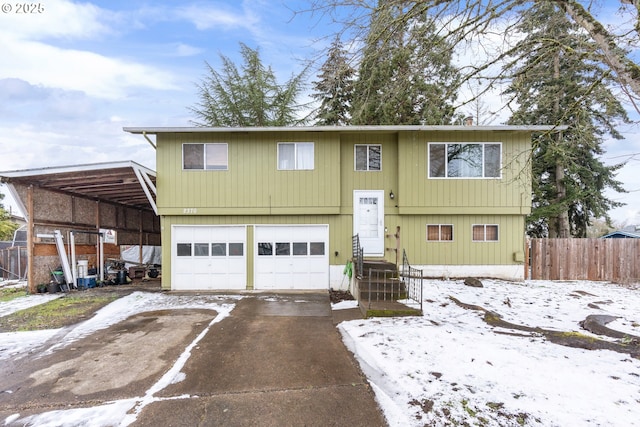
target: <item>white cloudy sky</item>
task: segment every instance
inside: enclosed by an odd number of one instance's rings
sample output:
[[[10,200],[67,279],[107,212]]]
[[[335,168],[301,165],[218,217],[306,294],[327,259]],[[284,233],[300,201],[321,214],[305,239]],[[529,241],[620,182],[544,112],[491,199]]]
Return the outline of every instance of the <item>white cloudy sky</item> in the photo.
[[[153,169],[155,165],[155,153],[143,138],[123,133],[122,128],[128,126],[189,126],[192,117],[187,108],[197,102],[196,85],[205,74],[205,60],[216,69],[222,54],[238,62],[239,42],[260,50],[264,64],[272,66],[281,81],[302,70],[302,60],[316,57],[327,42],[313,43],[316,39],[331,34],[332,27],[307,14],[294,17],[293,10],[300,10],[308,6],[305,0],[138,1],[134,0],[87,1],[45,0],[34,4],[42,6],[39,13],[18,13],[18,3],[3,3],[0,17],[0,171],[110,161],[133,160]],[[632,193],[613,196],[629,205],[612,213],[615,220],[640,223],[640,174],[634,173],[638,161],[634,157],[618,176]],[[609,145],[603,160],[608,163],[619,162],[640,151],[639,129],[635,124],[622,128],[627,140]]]

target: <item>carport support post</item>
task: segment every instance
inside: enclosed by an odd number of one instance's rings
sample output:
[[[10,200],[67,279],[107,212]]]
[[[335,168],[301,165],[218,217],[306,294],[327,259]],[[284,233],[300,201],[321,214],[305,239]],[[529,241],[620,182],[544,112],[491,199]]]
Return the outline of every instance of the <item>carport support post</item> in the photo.
[[[104,237],[102,232],[100,232],[99,235],[99,271],[99,278],[100,282],[104,282]]]
[[[70,241],[69,245],[71,250],[71,264],[72,280],[72,284],[68,284],[69,286],[68,288],[69,290],[76,286],[78,282],[77,279],[77,268],[75,244],[75,239],[74,232],[70,230],[69,236],[70,234]]]
[[[143,220],[143,214],[142,210],[139,210],[139,241],[139,262],[142,266],[143,262],[143,231],[144,227]]]
[[[27,244],[28,248],[27,253],[27,280],[29,293],[34,294],[36,293],[34,261],[34,220],[33,197],[33,185],[29,185],[27,189]]]

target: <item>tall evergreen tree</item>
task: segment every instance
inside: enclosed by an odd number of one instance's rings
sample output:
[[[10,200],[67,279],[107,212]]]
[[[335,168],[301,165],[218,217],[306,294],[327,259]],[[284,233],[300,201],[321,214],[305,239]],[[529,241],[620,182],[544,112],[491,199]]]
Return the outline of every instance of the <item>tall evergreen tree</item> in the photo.
[[[565,13],[568,19],[583,31],[593,43],[593,49],[582,53],[590,60],[601,62],[603,68],[609,71],[616,84],[622,91],[621,96],[631,100],[636,111],[640,111],[640,64],[636,55],[640,33],[640,4],[638,0],[601,1],[585,0],[559,0],[542,2],[538,0],[500,0],[496,1],[478,0],[388,0],[384,1],[366,0],[309,0],[311,12],[330,17],[341,26],[338,32],[353,34],[359,40],[364,40],[371,31],[370,23],[373,17],[386,14],[389,19],[386,24],[377,27],[375,37],[380,40],[389,40],[399,33],[404,33],[408,22],[427,14],[439,22],[438,33],[453,46],[460,47],[473,45],[480,53],[471,66],[463,68],[462,80],[473,81],[479,78],[491,84],[483,86],[489,90],[492,83],[499,83],[503,76],[495,73],[492,66],[504,60],[504,51],[517,39],[509,37],[518,21],[514,16],[523,10],[527,10],[539,3],[553,3]],[[615,25],[610,25],[612,12],[613,4],[617,4]],[[627,51],[619,46],[632,46]],[[609,7],[593,7],[605,3]],[[506,36],[497,38],[498,33]],[[364,50],[369,44],[363,43]],[[486,44],[487,39],[492,41]]]
[[[447,124],[452,121],[454,110],[452,104],[456,97],[459,77],[459,72],[452,64],[452,46],[437,34],[435,24],[426,13],[406,20],[402,29],[385,38],[381,37],[384,28],[404,13],[403,2],[396,2],[394,7],[379,7],[372,18],[355,89],[351,123],[365,125],[372,124]]]
[[[537,2],[523,14],[519,30],[527,36],[511,52],[514,56],[510,69],[515,75],[507,92],[511,94],[518,106],[509,120],[509,124],[567,124],[569,129],[561,133],[535,135],[532,161],[533,177],[533,209],[528,221],[528,231],[531,236],[568,237],[585,237],[589,225],[593,218],[608,217],[608,211],[619,204],[603,195],[606,189],[624,192],[620,182],[615,179],[615,172],[623,165],[607,166],[598,159],[603,152],[602,144],[605,135],[620,139],[622,137],[615,127],[617,121],[628,121],[626,112],[608,86],[611,82],[610,73],[597,62],[587,59],[595,47],[588,37],[570,21],[554,2]]]
[[[348,53],[344,48],[339,38],[336,38],[329,49],[326,61],[322,66],[318,75],[320,80],[314,82],[314,92],[311,96],[321,103],[316,111],[317,125],[348,125],[350,122],[350,116],[349,112],[351,107],[354,88],[354,79],[356,72],[354,68],[350,65],[348,58]]]
[[[263,64],[258,51],[241,43],[241,54],[244,61],[240,69],[227,57],[221,54],[222,68],[219,72],[206,62],[208,73],[198,85],[199,101],[195,106],[190,108],[197,118],[193,123],[198,126],[229,127],[259,127],[296,125],[304,122],[306,118],[298,117],[304,106],[296,102],[304,87],[304,79],[306,75],[306,69],[283,84],[279,84],[273,70]]]

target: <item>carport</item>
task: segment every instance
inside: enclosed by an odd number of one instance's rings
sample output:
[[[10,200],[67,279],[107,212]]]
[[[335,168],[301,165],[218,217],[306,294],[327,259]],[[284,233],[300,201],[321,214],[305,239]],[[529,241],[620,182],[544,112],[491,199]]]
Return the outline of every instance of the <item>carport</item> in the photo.
[[[122,161],[70,166],[51,167],[0,172],[0,179],[7,187],[27,218],[28,285],[31,292],[35,292],[37,283],[49,283],[50,269],[60,263],[54,242],[50,239],[37,237],[58,232],[67,237],[71,231],[79,233],[75,243],[78,257],[94,265],[99,261],[95,256],[99,233],[104,230],[114,231],[116,236],[113,243],[103,245],[106,256],[120,257],[120,245],[160,246],[160,225],[156,204],[156,177],[155,172],[133,161]]]

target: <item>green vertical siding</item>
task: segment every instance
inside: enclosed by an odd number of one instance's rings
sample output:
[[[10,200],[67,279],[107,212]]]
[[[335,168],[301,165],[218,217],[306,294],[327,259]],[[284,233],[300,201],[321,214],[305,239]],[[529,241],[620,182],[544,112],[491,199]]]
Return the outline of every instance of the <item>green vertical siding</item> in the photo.
[[[515,265],[514,254],[524,250],[524,219],[531,207],[531,180],[529,172],[530,136],[529,132],[497,131],[430,132],[296,132],[206,133],[163,133],[158,135],[157,164],[158,207],[161,215],[163,256],[163,286],[167,286],[171,276],[171,226],[175,224],[198,225],[249,225],[247,232],[251,238],[254,224],[329,224],[329,263],[343,266],[351,256],[351,239],[353,232],[353,190],[383,190],[385,195],[385,225],[388,235],[385,240],[385,259],[396,261],[394,232],[400,226],[401,249],[406,249],[412,263],[418,265]],[[498,179],[428,179],[427,142],[502,142],[502,177]],[[182,171],[182,144],[187,142],[211,143],[228,142],[229,167],[228,171]],[[277,171],[277,142],[314,142],[315,166],[313,171]],[[354,148],[355,144],[380,144],[382,148],[382,171],[354,171]],[[426,224],[453,224],[454,242],[426,242]],[[499,242],[472,242],[472,224],[499,224]],[[247,281],[253,285],[253,247],[247,247]],[[390,190],[396,195],[394,201],[388,197]]]
[[[341,153],[341,205],[343,213],[353,213],[353,190],[384,190],[386,196],[391,191],[398,192],[398,146],[396,134],[350,134],[342,136]],[[381,171],[355,171],[354,148],[356,144],[381,144],[382,151]],[[385,203],[385,212],[392,213],[396,203],[386,198]]]
[[[387,217],[386,222],[390,230],[400,225],[401,247],[406,250],[412,263],[417,264],[450,265],[505,265],[518,264],[514,259],[514,253],[524,251],[524,217],[520,216],[482,215],[412,215],[410,216],[397,216]],[[426,224],[453,224],[454,240],[450,242],[426,242]],[[472,242],[472,226],[476,224],[497,224],[499,228],[499,242]]]
[[[315,209],[333,210],[338,213],[340,200],[340,158],[339,139],[335,134],[321,133],[292,133],[220,134],[194,133],[187,134],[171,133],[158,135],[157,168],[159,172],[157,181],[158,193],[157,201],[160,214],[180,214],[184,208],[195,209],[198,214],[261,214],[311,212]],[[227,143],[229,164],[227,171],[182,170],[182,143]],[[314,170],[282,171],[277,169],[277,142],[314,142]]]
[[[399,192],[401,199],[401,213],[417,213],[421,213],[415,209],[422,209],[424,213],[444,213],[451,212],[451,208],[456,208],[458,213],[494,213],[498,210],[512,214],[527,214],[531,208],[530,185],[530,174],[523,172],[528,170],[528,163],[530,151],[530,137],[529,133],[501,132],[414,132],[401,134],[399,140],[399,161],[403,166],[399,170]],[[463,142],[502,142],[502,177],[498,179],[429,179],[428,174],[428,142],[443,142],[448,143]]]
[[[393,235],[400,225],[400,248],[406,250],[412,265],[505,265],[518,264],[514,259],[514,253],[524,251],[524,217],[517,216],[481,215],[476,216],[458,215],[386,215],[385,224],[389,231],[385,241],[385,259],[395,262],[396,239]],[[170,262],[172,241],[169,231],[172,225],[249,225],[248,234],[252,237],[253,229],[252,225],[321,224],[329,224],[329,262],[333,265],[344,265],[351,257],[352,215],[328,215],[324,216],[304,215],[298,216],[174,216],[164,217],[162,223],[164,233],[162,241],[163,267],[163,286],[167,286],[171,276]],[[426,242],[426,224],[452,224],[454,228],[454,242]],[[472,228],[473,224],[499,224],[499,242],[472,242]],[[247,248],[247,281],[253,286],[253,246]]]

